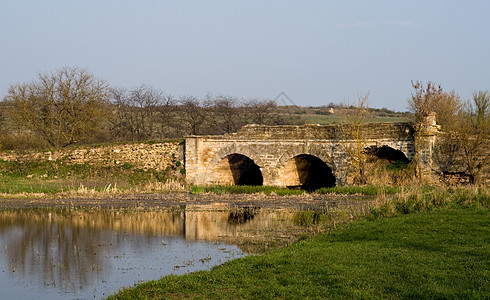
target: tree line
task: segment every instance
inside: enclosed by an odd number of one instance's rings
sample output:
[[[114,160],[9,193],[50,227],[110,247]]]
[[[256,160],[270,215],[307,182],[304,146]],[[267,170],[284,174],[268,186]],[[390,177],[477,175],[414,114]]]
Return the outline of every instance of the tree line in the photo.
[[[296,114],[286,114],[273,100],[251,99],[244,100],[222,95],[208,95],[200,99],[191,95],[172,96],[152,87],[143,85],[130,89],[114,88],[82,68],[64,68],[52,73],[40,73],[36,81],[11,85],[6,96],[0,103],[0,150],[36,148],[63,147],[75,144],[154,140],[182,137],[188,135],[204,135],[232,133],[247,124],[281,125],[290,124],[302,124],[302,119]],[[473,184],[489,160],[488,150],[490,127],[490,93],[486,91],[475,92],[472,99],[464,101],[453,91],[444,91],[441,86],[430,82],[425,83],[412,81],[413,92],[407,103],[414,130],[415,154],[414,162],[420,180],[421,172],[420,168],[421,154],[419,150],[428,117],[431,113],[436,112],[437,123],[446,134],[446,153],[463,153],[462,163]],[[364,149],[359,129],[370,113],[367,103],[368,93],[360,96],[358,103],[345,114],[344,121],[352,127],[347,134],[358,141],[357,146],[349,153],[359,174],[358,183],[364,183]],[[449,170],[451,163],[440,159],[440,168]]]
[[[64,68],[55,72],[39,74],[36,81],[12,85],[0,105],[0,150],[53,147],[64,147],[74,144],[153,140],[157,139],[180,138],[187,135],[200,135],[233,133],[246,124],[282,125],[301,122],[299,117],[282,113],[274,101],[259,99],[242,99],[220,95],[207,95],[201,99],[191,95],[175,97],[152,87],[144,85],[129,89],[111,87],[103,80],[99,79],[85,69],[77,68]]]

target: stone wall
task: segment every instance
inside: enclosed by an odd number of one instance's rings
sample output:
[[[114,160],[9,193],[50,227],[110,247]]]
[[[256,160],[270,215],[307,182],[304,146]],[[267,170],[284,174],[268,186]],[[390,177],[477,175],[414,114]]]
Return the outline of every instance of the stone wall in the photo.
[[[76,148],[64,149],[42,152],[28,151],[20,152],[10,151],[0,152],[0,159],[8,161],[17,160],[62,160],[68,164],[86,164],[106,166],[115,166],[129,164],[136,168],[145,169],[153,169],[157,171],[162,171],[179,161],[183,163],[183,144],[176,142],[164,142],[160,143],[143,143],[115,144],[96,146],[81,146]]]

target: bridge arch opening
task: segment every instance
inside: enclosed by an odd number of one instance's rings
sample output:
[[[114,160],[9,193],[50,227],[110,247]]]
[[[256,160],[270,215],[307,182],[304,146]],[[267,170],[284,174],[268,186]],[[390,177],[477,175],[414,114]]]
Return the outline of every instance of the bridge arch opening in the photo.
[[[365,167],[367,179],[367,181],[373,184],[385,184],[389,183],[394,184],[403,184],[409,174],[407,173],[410,161],[403,152],[386,145],[382,146],[372,146],[365,149],[365,154],[367,154],[367,158]]]
[[[405,154],[401,151],[385,145],[380,147],[374,146],[369,147],[365,149],[366,154],[370,155],[372,159],[377,159],[384,160],[392,164],[396,163],[401,164],[406,164],[410,163],[410,161]]]
[[[300,154],[288,160],[282,169],[282,174],[281,174],[284,185],[291,188],[299,188],[309,190],[313,190],[324,187],[334,187],[336,180],[330,167],[321,159],[315,156],[307,154]]]
[[[246,156],[238,153],[234,153],[228,155],[221,160],[218,165],[216,174],[218,178],[218,183],[228,185],[253,185],[258,186],[263,185],[263,178],[262,173],[260,168],[253,160]]]

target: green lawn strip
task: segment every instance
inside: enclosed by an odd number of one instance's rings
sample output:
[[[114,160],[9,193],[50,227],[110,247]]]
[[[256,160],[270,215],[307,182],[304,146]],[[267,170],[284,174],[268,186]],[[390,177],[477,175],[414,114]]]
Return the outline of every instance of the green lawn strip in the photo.
[[[12,194],[23,193],[39,193],[54,194],[60,192],[64,190],[73,189],[69,186],[60,182],[56,182],[43,180],[35,180],[23,178],[0,178],[0,193]]]
[[[191,193],[196,194],[208,193],[221,194],[244,194],[263,193],[267,195],[274,193],[280,196],[291,195],[300,195],[308,192],[300,189],[289,189],[284,187],[270,186],[251,186],[229,185],[210,185],[208,186],[193,186],[191,189]],[[401,189],[401,187],[381,186],[367,185],[369,186],[345,186],[329,187],[322,188],[312,191],[313,193],[322,194],[328,194],[351,195],[357,194],[366,195],[376,195],[380,193],[391,194],[398,193]]]
[[[323,234],[259,256],[250,256],[228,262],[211,270],[180,276],[171,276],[139,285],[135,288],[122,291],[110,299],[212,298],[229,299],[251,298],[258,299],[283,298],[371,299],[384,298],[444,298],[481,299],[490,298],[490,209],[458,208],[454,209],[435,209],[426,213],[416,213],[387,218],[363,219],[327,234]]]
[[[98,181],[95,179],[79,179],[75,178],[71,179],[54,179],[28,178],[0,177],[0,192],[9,195],[28,193],[41,193],[53,195],[58,193],[77,190],[82,186],[99,191],[104,190],[108,183],[106,183],[102,180]]]
[[[343,117],[339,115],[321,115],[317,114],[313,115],[311,114],[303,116],[303,119],[306,124],[318,124],[325,125],[337,123],[341,123],[345,121]],[[385,122],[393,123],[396,122],[407,122],[407,119],[401,116],[399,117],[375,117],[369,118],[365,121],[374,123]]]
[[[196,194],[210,193],[217,194],[246,194],[263,193],[268,195],[274,193],[280,196],[289,195],[301,195],[307,192],[303,190],[295,190],[281,187],[271,186],[259,186],[225,185],[211,185],[209,186],[193,186],[191,189],[191,193]]]
[[[355,194],[368,195],[376,195],[380,193],[391,194],[395,194],[401,191],[401,187],[387,186],[383,186],[368,185],[364,186],[345,186],[325,187],[314,191],[315,193],[322,194],[330,194],[351,195]]]

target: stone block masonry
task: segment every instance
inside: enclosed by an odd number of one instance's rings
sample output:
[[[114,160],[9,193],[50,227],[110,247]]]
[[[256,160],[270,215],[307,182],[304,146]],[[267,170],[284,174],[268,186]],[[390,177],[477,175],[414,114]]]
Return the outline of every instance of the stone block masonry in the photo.
[[[81,146],[76,148],[64,149],[42,152],[29,151],[25,152],[18,152],[12,151],[0,153],[0,159],[8,161],[17,160],[59,160],[63,159],[64,163],[71,164],[85,164],[105,166],[117,166],[129,164],[135,168],[148,170],[151,169],[158,171],[162,171],[178,162],[183,162],[183,147],[182,143],[174,142],[162,142],[158,143],[139,143],[117,144],[94,146]]]
[[[309,186],[314,187],[350,184],[349,174],[352,169],[351,160],[347,150],[356,146],[356,140],[345,134],[348,129],[348,125],[323,125],[279,126],[247,125],[237,133],[220,136],[194,136],[186,137],[185,150],[186,179],[188,183],[199,185],[214,184],[246,184],[285,186]],[[362,125],[361,132],[364,147],[378,147],[387,146],[400,152],[410,160],[414,155],[413,131],[409,123],[371,123]],[[430,158],[423,162],[425,172],[430,168]],[[427,135],[425,144],[430,145],[431,136]]]

